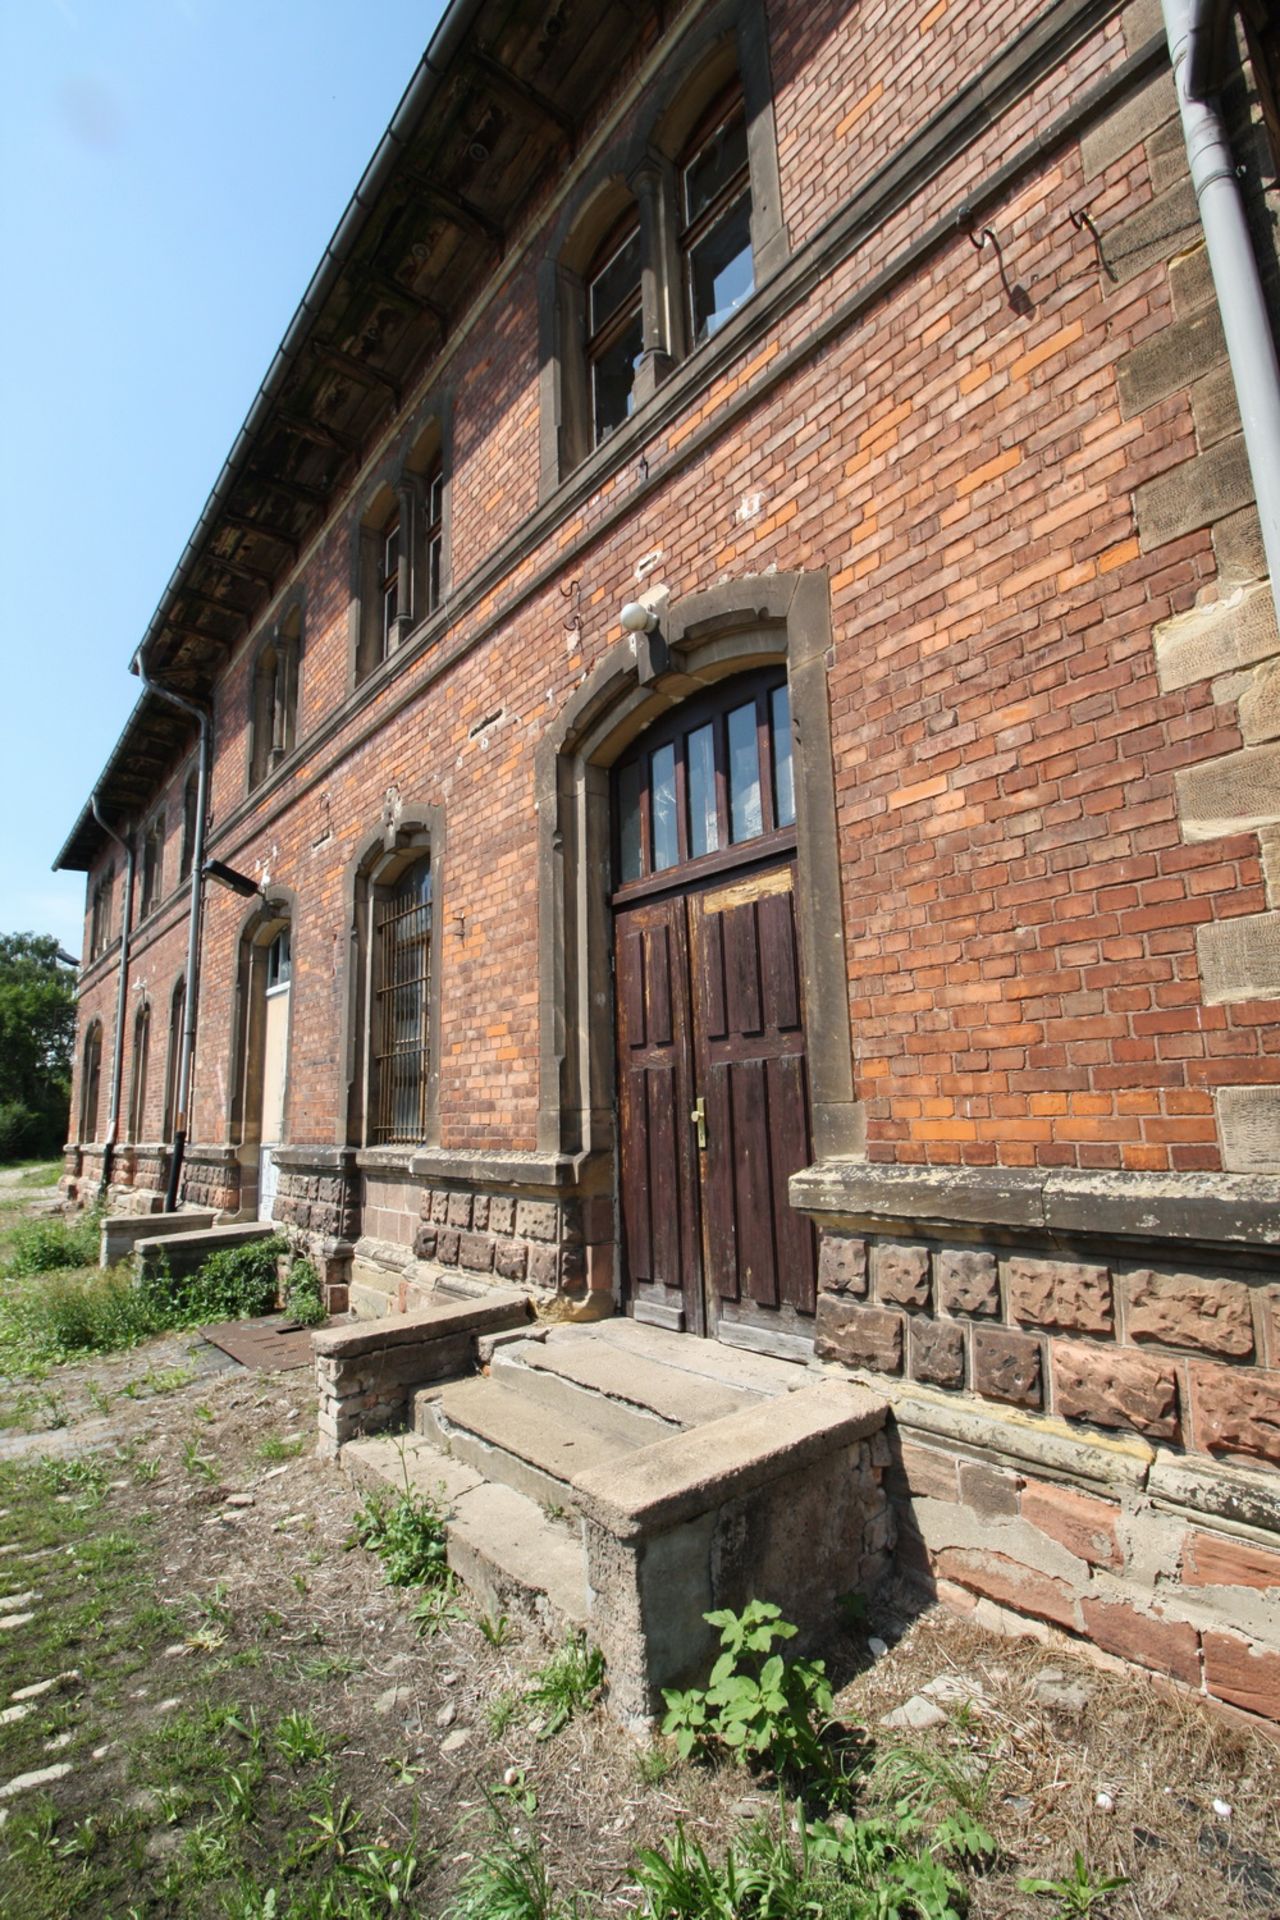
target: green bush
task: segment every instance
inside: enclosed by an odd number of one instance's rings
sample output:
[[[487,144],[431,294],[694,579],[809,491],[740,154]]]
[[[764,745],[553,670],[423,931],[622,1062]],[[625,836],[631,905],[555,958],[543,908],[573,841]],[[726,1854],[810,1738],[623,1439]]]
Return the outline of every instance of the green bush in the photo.
[[[47,1127],[42,1117],[22,1101],[13,1099],[0,1101],[0,1164],[32,1157],[42,1148]]]
[[[50,1215],[20,1222],[12,1229],[10,1253],[5,1265],[5,1277],[22,1278],[63,1269],[71,1269],[97,1264],[100,1232],[100,1215],[94,1210],[77,1215]]]
[[[309,1259],[298,1259],[292,1264],[286,1285],[285,1306],[287,1314],[301,1325],[309,1327],[322,1324],[328,1318],[316,1267]]]
[[[175,1327],[266,1315],[275,1309],[279,1289],[278,1264],[288,1245],[283,1236],[273,1234],[271,1238],[211,1253],[194,1273],[175,1276],[164,1266],[147,1274],[138,1288],[163,1325]]]

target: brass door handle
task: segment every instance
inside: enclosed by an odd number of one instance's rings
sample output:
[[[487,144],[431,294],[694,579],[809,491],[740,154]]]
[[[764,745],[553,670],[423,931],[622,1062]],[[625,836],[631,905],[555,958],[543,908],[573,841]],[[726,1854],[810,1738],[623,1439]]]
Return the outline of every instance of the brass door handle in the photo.
[[[700,1096],[690,1114],[690,1119],[697,1129],[697,1142],[700,1150],[704,1150],[707,1146],[707,1139],[705,1105],[705,1098]]]

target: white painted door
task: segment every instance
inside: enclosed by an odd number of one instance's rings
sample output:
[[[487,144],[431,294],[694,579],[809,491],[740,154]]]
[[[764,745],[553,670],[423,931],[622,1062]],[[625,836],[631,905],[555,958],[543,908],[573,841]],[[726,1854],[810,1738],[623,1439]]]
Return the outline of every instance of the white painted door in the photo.
[[[262,1115],[261,1120],[258,1213],[262,1220],[272,1220],[278,1177],[274,1150],[283,1143],[285,1094],[287,1081],[290,984],[289,933],[285,930],[273,941],[268,960],[263,1049]]]

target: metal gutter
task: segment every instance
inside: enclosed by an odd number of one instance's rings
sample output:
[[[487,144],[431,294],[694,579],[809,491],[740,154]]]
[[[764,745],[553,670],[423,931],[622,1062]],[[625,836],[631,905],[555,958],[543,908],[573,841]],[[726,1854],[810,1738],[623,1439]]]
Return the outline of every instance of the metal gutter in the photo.
[[[102,830],[122,848],[125,858],[121,937],[118,961],[118,979],[107,1127],[99,1192],[105,1198],[109,1184],[119,1127],[119,1115],[123,1067],[123,1048],[127,995],[135,864],[135,851],[132,835],[127,840],[108,823],[99,808],[99,787],[95,787],[90,798],[91,811]]]
[[[1274,601],[1280,619],[1280,371],[1272,327],[1241,196],[1234,159],[1216,99],[1192,90],[1206,87],[1212,67],[1212,41],[1222,19],[1218,0],[1161,0],[1193,188],[1196,195],[1239,408]]]

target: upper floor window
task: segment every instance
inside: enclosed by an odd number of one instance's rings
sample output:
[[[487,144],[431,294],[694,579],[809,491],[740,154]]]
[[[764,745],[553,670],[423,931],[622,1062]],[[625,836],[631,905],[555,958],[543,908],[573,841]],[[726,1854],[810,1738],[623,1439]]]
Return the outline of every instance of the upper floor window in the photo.
[[[250,786],[257,786],[292,750],[296,742],[298,667],[301,642],[301,609],[295,607],[279,622],[257,656],[253,679],[250,760]]]
[[[681,167],[681,246],[690,337],[695,345],[714,334],[755,289],[751,231],[751,193],[744,109],[741,95],[720,100],[697,131]]]
[[[99,878],[93,887],[91,897],[89,958],[93,959],[104,953],[110,944],[112,935],[113,899],[113,872],[109,870]]]
[[[399,475],[379,482],[362,517],[355,559],[353,594],[355,680],[361,680],[399,647],[411,631],[440,608],[447,590],[449,501],[442,422],[434,417],[418,436]]]
[[[599,445],[629,416],[633,408],[633,380],[643,349],[640,227],[633,215],[611,231],[588,271],[586,359],[589,371],[592,445]]]
[[[160,900],[162,889],[164,834],[164,816],[158,814],[148,827],[143,844],[139,912],[139,917],[144,918],[155,909]]]
[[[610,156],[611,174],[588,206],[565,218],[560,239],[543,269],[539,308],[543,316],[541,489],[544,495],[633,416],[680,363],[720,331],[786,257],[763,0],[742,0],[712,11],[700,47],[654,86],[665,95],[649,123],[633,129],[627,144]]]
[[[381,629],[381,656],[385,657],[392,649],[400,605],[401,529],[399,515],[395,514],[381,536],[382,553],[378,583]]]

